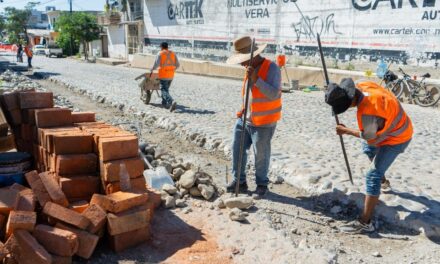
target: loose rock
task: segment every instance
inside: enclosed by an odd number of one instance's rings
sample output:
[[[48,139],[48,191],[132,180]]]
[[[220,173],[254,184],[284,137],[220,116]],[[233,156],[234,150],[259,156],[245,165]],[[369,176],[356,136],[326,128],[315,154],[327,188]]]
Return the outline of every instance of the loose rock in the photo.
[[[180,178],[179,182],[182,187],[187,189],[191,188],[194,184],[197,178],[196,173],[195,171],[191,170],[187,171],[180,177]]]
[[[212,199],[210,198],[214,195],[215,191],[214,187],[210,185],[203,184],[199,184],[198,187],[202,196],[207,200]]]
[[[197,197],[201,197],[202,195],[202,194],[198,188],[199,187],[194,187],[196,186],[192,187],[191,187],[189,191],[189,192],[191,195],[192,196]]]
[[[244,212],[237,208],[234,208],[230,211],[229,216],[232,221],[245,221],[247,216],[250,215],[246,212]]]
[[[247,209],[253,205],[253,199],[250,197],[232,197],[234,198],[229,198],[224,201],[226,207],[231,208]]]
[[[162,190],[171,195],[173,195],[177,192],[177,188],[174,186],[170,184],[165,184],[162,186]]]

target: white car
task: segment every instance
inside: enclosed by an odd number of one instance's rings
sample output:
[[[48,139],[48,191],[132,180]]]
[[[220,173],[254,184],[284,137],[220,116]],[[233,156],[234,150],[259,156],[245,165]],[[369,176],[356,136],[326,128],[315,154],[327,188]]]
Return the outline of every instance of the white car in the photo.
[[[43,45],[35,45],[33,49],[34,56],[35,55],[45,55],[45,46]]]
[[[56,56],[58,58],[62,58],[63,56],[63,50],[59,46],[54,43],[50,43],[45,50],[45,53],[46,57]]]

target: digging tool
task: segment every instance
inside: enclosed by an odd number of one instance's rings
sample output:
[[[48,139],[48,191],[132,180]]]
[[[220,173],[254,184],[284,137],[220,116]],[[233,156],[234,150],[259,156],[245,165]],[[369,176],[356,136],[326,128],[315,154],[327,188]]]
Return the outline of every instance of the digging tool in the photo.
[[[143,160],[146,170],[144,170],[143,175],[148,185],[157,190],[161,190],[163,185],[166,184],[170,184],[174,186],[174,183],[171,177],[165,167],[161,166],[154,168],[150,163],[142,151],[142,149],[139,149],[139,153]]]
[[[243,123],[242,127],[242,131],[240,139],[239,158],[237,166],[237,172],[236,170],[237,175],[236,180],[235,194],[236,198],[238,196],[239,188],[241,173],[241,169],[243,165],[242,160],[244,152],[244,147],[245,135],[247,119],[247,114],[249,102],[249,98],[250,90],[252,86],[252,82],[251,78],[247,78],[247,85],[245,95],[244,110],[243,108],[242,119]],[[252,41],[250,58],[248,66],[252,66],[254,52],[255,42],[255,38],[253,38]]]
[[[324,75],[327,87],[330,83],[329,78],[324,57],[321,43],[320,34],[317,34],[317,40],[321,59],[323,68]],[[344,141],[342,135],[339,135],[341,145],[346,165],[349,176],[349,181],[353,184],[352,174],[351,171],[346,151]],[[338,125],[340,124],[339,120],[338,115],[334,113],[334,114],[337,126]]]

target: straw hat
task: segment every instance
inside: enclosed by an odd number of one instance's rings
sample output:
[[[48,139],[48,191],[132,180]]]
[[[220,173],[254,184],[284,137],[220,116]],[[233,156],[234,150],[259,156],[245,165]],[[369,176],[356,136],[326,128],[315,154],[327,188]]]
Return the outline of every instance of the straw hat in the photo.
[[[226,63],[231,64],[239,64],[246,61],[250,60],[252,41],[251,37],[249,36],[244,36],[234,40],[233,43],[234,50],[232,55],[227,59]],[[254,54],[253,55],[255,56],[259,54],[266,48],[267,44],[263,44],[259,45],[255,44],[254,50]]]

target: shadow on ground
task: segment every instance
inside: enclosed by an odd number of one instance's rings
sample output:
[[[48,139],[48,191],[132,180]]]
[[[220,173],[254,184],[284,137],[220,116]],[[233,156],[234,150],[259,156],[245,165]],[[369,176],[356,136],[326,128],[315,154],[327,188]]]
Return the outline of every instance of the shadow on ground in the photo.
[[[427,238],[436,244],[440,244],[440,221],[438,215],[434,213],[434,210],[439,212],[440,206],[440,202],[422,196],[418,196],[403,192],[392,191],[387,193],[399,196],[403,199],[407,199],[424,205],[427,209],[421,212],[411,210],[403,205],[395,206],[389,206],[382,202],[378,204],[376,211],[379,221],[382,222],[377,232],[370,235],[371,238],[380,238],[384,236],[388,238],[393,238],[393,236],[400,236],[402,240],[406,236],[414,236],[424,232]],[[351,221],[356,219],[360,213],[365,196],[363,193],[351,193],[349,196],[342,192],[336,191],[309,197],[297,197],[293,194],[282,195],[276,192],[271,192],[267,194],[267,199],[273,202],[297,206],[312,211],[339,221]],[[331,209],[335,206],[340,206],[343,212],[337,214],[331,213]],[[283,212],[276,212],[280,214],[287,214]],[[340,201],[347,201],[345,204]]]
[[[178,104],[175,111],[172,113],[177,114],[196,114],[211,115],[216,113],[215,111],[209,110],[204,110],[192,109],[189,107],[182,105],[180,105]],[[153,103],[148,104],[155,107],[164,108],[163,104]]]
[[[189,248],[198,241],[204,241],[203,233],[198,229],[186,223],[172,212],[170,210],[159,208],[155,213],[155,215],[151,224],[151,239],[147,242],[136,247],[128,249],[115,255],[109,248],[106,243],[100,243],[99,247],[95,252],[91,260],[83,262],[88,263],[94,262],[101,263],[116,263],[123,260],[126,261],[133,261],[137,263],[160,263],[166,260],[184,248]]]

